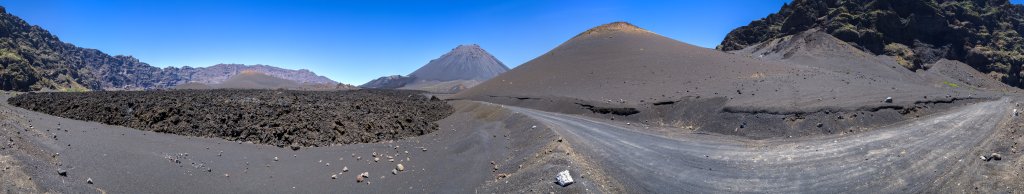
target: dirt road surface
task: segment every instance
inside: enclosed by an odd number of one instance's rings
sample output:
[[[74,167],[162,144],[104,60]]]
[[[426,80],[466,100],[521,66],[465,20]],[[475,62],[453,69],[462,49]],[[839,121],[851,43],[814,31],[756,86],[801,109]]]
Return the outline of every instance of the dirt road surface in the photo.
[[[715,192],[826,193],[864,192],[899,193],[912,193],[942,190],[941,179],[947,174],[980,162],[978,155],[971,155],[971,148],[983,142],[1012,112],[1008,98],[966,106],[928,117],[897,124],[870,132],[797,139],[746,140],[734,137],[694,133],[680,138],[670,138],[645,132],[626,125],[578,116],[546,112],[522,108],[508,107],[514,111],[530,116],[551,127],[570,142],[580,152],[599,158],[599,163],[627,186],[626,191],[645,193]]]

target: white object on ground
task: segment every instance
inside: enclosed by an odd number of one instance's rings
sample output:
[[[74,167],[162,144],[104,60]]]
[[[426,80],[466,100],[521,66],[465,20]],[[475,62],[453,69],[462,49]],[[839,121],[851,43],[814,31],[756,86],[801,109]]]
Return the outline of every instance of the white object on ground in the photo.
[[[568,170],[566,170],[561,172],[556,175],[556,179],[558,184],[563,187],[568,186],[568,185],[573,183],[574,182]]]

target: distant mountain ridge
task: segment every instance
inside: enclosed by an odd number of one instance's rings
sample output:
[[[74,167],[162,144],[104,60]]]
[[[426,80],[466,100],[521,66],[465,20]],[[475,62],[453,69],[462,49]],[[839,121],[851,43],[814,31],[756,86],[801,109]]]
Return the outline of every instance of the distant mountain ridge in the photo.
[[[370,81],[359,86],[365,88],[379,88],[392,89],[404,87],[406,85],[415,81],[415,78],[406,76],[398,75],[392,75],[390,76],[384,76]]]
[[[323,76],[318,75],[306,69],[293,70],[265,65],[219,64],[208,67],[184,68],[177,70],[187,77],[188,82],[194,82],[206,84],[218,84],[227,80],[233,76],[248,71],[257,72],[271,76],[300,83],[309,84],[337,84],[337,82]]]
[[[169,67],[161,69],[142,62],[131,56],[111,56],[95,49],[81,48],[69,43],[64,43],[57,37],[38,26],[31,25],[22,19],[7,12],[5,8],[0,5],[0,90],[28,91],[49,90],[77,91],[88,90],[121,90],[170,88],[174,86],[190,82],[211,83],[219,83],[244,70],[253,70],[269,75],[301,83],[335,85],[336,82],[307,70],[290,70],[264,65],[249,66],[234,64],[222,64],[209,67]]]
[[[492,55],[476,44],[460,45],[436,59],[432,60],[407,76],[396,75],[381,77],[370,81],[360,86],[366,88],[404,89],[423,90],[431,92],[444,93],[454,93],[473,86],[508,71],[510,69]]]

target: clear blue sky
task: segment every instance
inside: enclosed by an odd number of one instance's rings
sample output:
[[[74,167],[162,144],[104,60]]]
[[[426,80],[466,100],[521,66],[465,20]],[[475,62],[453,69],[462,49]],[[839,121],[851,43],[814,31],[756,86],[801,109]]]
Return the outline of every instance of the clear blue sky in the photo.
[[[5,0],[0,3],[11,13],[48,30],[65,41],[81,47],[95,48],[113,55],[131,55],[154,66],[208,66],[221,63],[264,64],[293,69],[305,68],[340,82],[358,85],[379,76],[409,73],[460,44],[477,43],[510,67],[515,67],[544,53],[580,32],[598,25],[615,21],[625,21],[674,39],[709,48],[717,45],[730,30],[777,11],[786,0],[746,0],[728,1],[706,0],[651,1],[629,0],[617,1],[595,0],[524,0],[502,1],[477,0],[457,1],[405,1],[383,0],[369,1],[287,0],[274,1],[262,0]]]

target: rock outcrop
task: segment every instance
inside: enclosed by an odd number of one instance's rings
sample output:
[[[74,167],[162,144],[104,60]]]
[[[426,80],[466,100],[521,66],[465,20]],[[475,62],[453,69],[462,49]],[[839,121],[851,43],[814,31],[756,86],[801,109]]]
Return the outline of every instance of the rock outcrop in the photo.
[[[1011,4],[1008,0],[977,1],[973,0],[796,0],[783,6],[780,11],[732,31],[716,49],[726,51],[739,50],[759,43],[816,29],[829,34],[858,48],[874,54],[894,56],[904,66],[912,70],[928,68],[923,66],[944,59],[960,61],[996,79],[1013,86],[1020,87],[1024,85],[1021,79],[1021,67],[1024,63],[1024,40],[1018,32],[1024,30],[1024,6]]]

